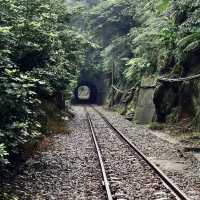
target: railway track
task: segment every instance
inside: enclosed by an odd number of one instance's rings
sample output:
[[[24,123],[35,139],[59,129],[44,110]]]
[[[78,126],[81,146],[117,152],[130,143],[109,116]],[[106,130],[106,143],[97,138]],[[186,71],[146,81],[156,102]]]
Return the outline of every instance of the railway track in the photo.
[[[167,176],[144,155],[129,139],[112,125],[106,117],[99,111],[93,107],[86,107],[85,110],[89,127],[91,131],[93,140],[96,148],[102,173],[103,181],[105,188],[108,200],[122,200],[135,199],[146,200],[150,199],[161,200],[169,200],[173,199],[186,200],[190,200]]]

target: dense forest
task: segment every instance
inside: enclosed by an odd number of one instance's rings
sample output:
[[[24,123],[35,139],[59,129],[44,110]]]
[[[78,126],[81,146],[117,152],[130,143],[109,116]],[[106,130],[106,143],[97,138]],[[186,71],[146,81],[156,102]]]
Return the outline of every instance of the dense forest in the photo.
[[[22,145],[37,140],[41,134],[46,134],[48,113],[45,106],[48,102],[63,99],[68,100],[76,85],[81,69],[95,74],[108,73],[115,67],[115,75],[114,84],[122,90],[139,87],[143,78],[148,77],[155,79],[163,77],[167,80],[192,76],[199,74],[200,32],[200,2],[191,0],[178,1],[172,0],[121,0],[91,1],[35,0],[1,0],[0,15],[0,121],[0,157],[1,165],[8,163],[9,155],[18,153]],[[156,107],[156,115],[155,120],[162,122],[176,122],[186,117],[190,119],[191,125],[195,128],[199,128],[200,113],[199,104],[200,85],[198,79],[174,82],[166,81],[157,81],[154,100]],[[135,91],[124,112],[134,112],[134,105],[137,94]],[[118,102],[124,96],[116,92],[115,96]],[[65,106],[63,100],[59,105],[60,109]],[[108,104],[110,104],[110,96],[108,96]]]

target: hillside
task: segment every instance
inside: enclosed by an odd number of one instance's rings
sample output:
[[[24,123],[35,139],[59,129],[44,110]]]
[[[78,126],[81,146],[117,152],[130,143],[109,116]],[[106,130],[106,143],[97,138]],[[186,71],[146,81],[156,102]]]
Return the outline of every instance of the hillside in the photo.
[[[114,65],[114,84],[119,90],[114,90],[114,102],[111,102],[111,95],[108,100],[110,104],[114,103],[118,110],[122,113],[128,115],[135,115],[136,111],[139,89],[150,82],[156,83],[148,86],[154,86],[154,94],[152,100],[155,107],[155,112],[153,117],[153,121],[174,123],[183,120],[189,120],[194,128],[199,128],[199,80],[198,76],[199,72],[199,57],[200,48],[199,41],[200,37],[199,32],[199,9],[200,4],[196,1],[192,1],[188,0],[179,2],[171,0],[134,1],[124,0],[110,0],[103,1],[94,6],[90,9],[83,12],[82,17],[84,20],[84,30],[89,36],[98,46],[97,51],[92,51],[88,57],[97,58],[94,63],[88,63],[93,68],[97,68],[107,72],[111,72]],[[136,89],[129,94],[127,90],[134,87]],[[182,80],[178,78],[187,78]]]

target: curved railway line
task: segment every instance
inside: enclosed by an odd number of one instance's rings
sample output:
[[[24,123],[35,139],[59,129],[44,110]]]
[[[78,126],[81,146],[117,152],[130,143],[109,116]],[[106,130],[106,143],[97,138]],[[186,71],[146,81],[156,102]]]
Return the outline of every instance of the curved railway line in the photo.
[[[96,148],[102,173],[104,187],[106,191],[107,197],[108,200],[123,200],[134,199],[149,200],[147,199],[166,200],[176,199],[183,200],[190,200],[167,176],[155,165],[123,134],[112,124],[108,121],[107,117],[94,107],[85,107],[85,110],[89,127],[91,131],[93,140]],[[96,123],[96,117],[100,120],[102,124],[98,128],[98,123]],[[127,163],[127,166],[124,164]]]

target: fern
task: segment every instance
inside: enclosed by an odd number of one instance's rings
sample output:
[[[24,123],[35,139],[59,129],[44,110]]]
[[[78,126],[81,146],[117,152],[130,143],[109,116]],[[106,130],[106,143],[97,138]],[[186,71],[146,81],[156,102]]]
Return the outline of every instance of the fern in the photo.
[[[126,65],[129,67],[123,72],[125,73],[123,73],[126,79],[130,81],[133,79],[135,80],[139,79],[142,74],[148,71],[148,70],[151,66],[145,59],[141,57],[142,58],[134,58],[129,60]]]
[[[179,48],[183,48],[183,49],[187,48],[187,46],[196,41],[200,39],[200,32],[196,32],[196,33],[191,34],[183,38],[179,41],[177,45],[178,45]]]
[[[197,49],[199,49],[200,45],[200,40],[196,40],[198,41],[195,41],[191,43],[188,45],[187,46],[184,50],[184,52],[188,52],[195,51]]]

